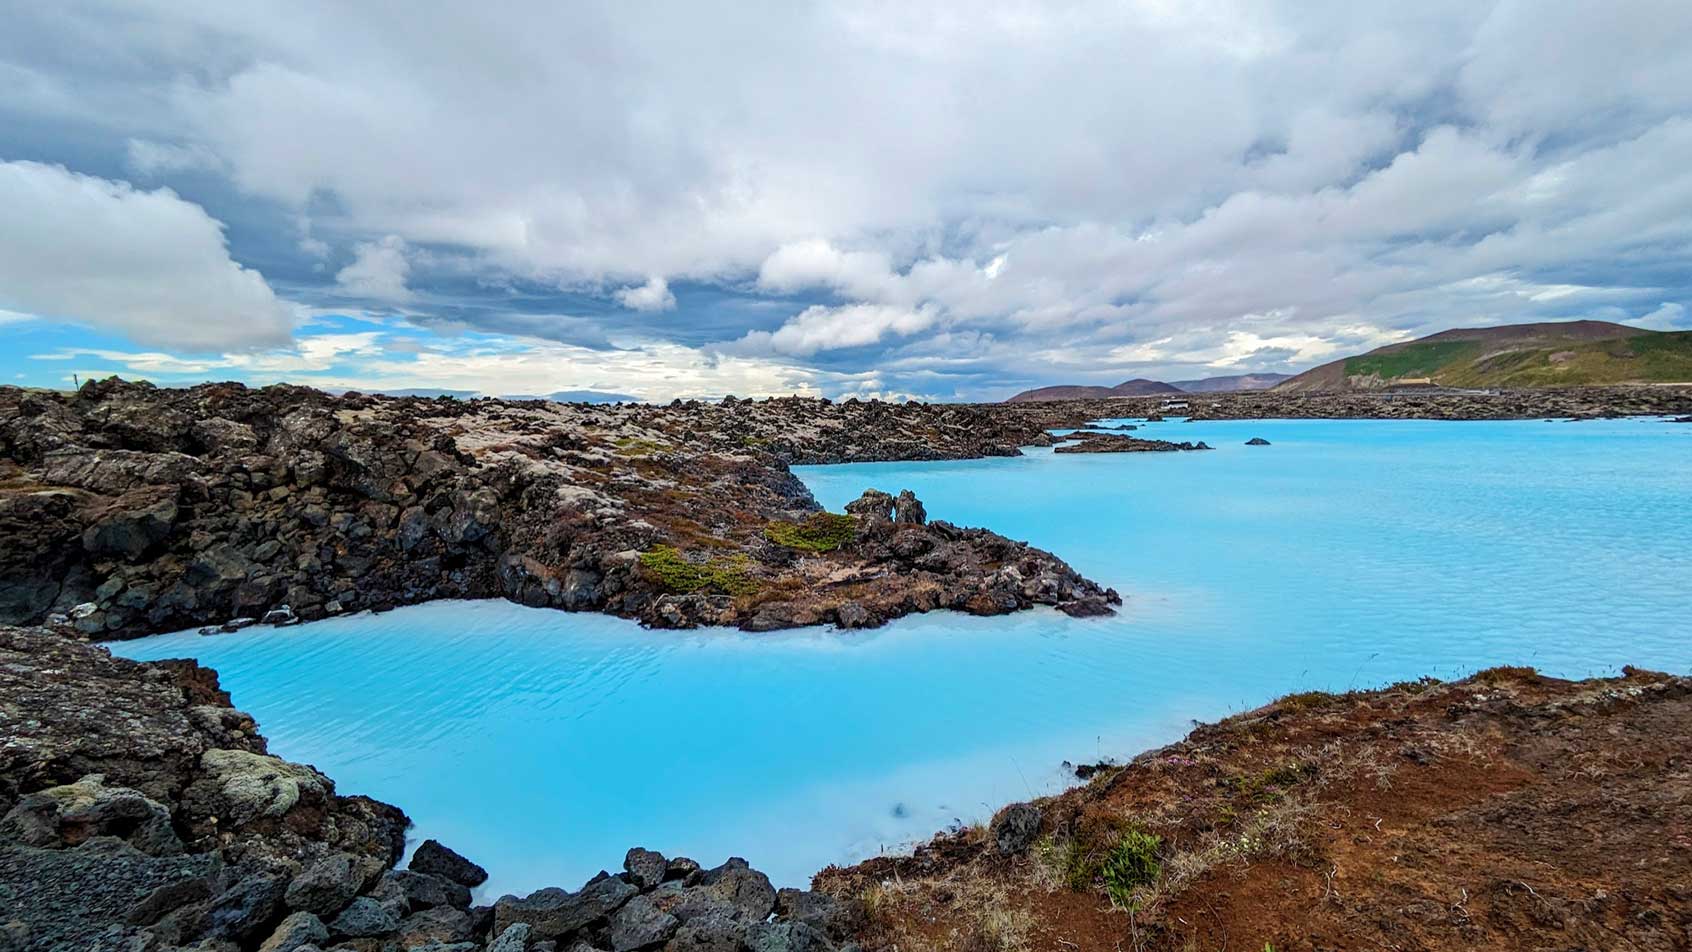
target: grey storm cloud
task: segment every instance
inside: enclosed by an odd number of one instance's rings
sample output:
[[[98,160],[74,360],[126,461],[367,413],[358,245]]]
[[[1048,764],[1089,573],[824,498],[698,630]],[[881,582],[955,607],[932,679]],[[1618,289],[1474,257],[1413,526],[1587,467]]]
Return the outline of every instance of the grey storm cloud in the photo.
[[[560,290],[605,302],[598,324],[615,338],[619,311],[639,340],[710,355],[879,380],[892,390],[946,397],[1057,377],[1102,381],[1150,368],[1183,375],[1275,369],[1445,326],[1606,314],[1681,327],[1692,292],[1692,6],[1677,0],[1380,3],[1246,2],[567,4],[250,5],[175,1],[38,5],[12,12],[0,48],[0,115],[30,126],[36,153],[63,142],[61,161],[106,142],[141,190],[169,185],[185,206],[197,201],[186,175],[218,177],[240,201],[270,210],[303,272],[322,276],[309,297],[422,309],[473,276],[489,301],[511,286]],[[683,328],[700,317],[684,286],[784,307],[777,322],[724,328],[707,342]],[[125,331],[139,326],[102,302],[53,302],[52,315]],[[162,330],[145,339],[190,348],[196,339]],[[169,233],[164,240],[192,243],[202,261],[207,237]],[[257,320],[249,344],[269,342],[276,328]]]

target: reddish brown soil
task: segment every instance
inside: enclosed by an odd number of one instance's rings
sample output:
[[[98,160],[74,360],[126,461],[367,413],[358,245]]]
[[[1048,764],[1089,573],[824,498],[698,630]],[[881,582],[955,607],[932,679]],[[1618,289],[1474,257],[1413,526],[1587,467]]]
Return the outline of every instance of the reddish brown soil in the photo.
[[[1042,801],[1042,839],[1020,855],[1002,856],[983,829],[940,838],[910,857],[883,858],[818,874],[818,888],[865,898],[872,916],[864,947],[902,950],[1240,950],[1244,952],[1376,949],[1686,950],[1692,942],[1692,680],[1630,670],[1625,678],[1569,682],[1539,677],[1524,669],[1496,669],[1455,684],[1413,684],[1347,696],[1297,695],[1208,727],[1060,796]],[[1065,866],[1065,856],[1105,856],[1130,829],[1158,836],[1159,878],[1114,903],[1086,863]]]

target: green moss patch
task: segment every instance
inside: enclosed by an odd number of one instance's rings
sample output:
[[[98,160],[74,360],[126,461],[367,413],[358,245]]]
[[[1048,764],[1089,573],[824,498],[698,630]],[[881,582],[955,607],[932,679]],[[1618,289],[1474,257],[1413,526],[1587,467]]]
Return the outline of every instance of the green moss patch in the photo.
[[[856,520],[850,515],[816,512],[799,523],[782,521],[771,522],[765,529],[765,535],[769,540],[785,547],[819,553],[835,551],[854,540],[856,532]]]
[[[674,546],[658,545],[640,555],[640,562],[644,570],[657,580],[666,590],[680,594],[687,594],[709,589],[736,596],[753,594],[758,588],[756,581],[749,577],[746,570],[748,558],[743,554],[715,557],[702,562],[691,561]]]

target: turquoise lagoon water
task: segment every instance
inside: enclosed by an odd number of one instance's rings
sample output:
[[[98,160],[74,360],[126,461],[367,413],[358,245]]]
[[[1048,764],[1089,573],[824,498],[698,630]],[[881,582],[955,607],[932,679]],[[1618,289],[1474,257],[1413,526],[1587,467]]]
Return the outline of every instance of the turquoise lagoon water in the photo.
[[[637,844],[714,863],[742,854],[783,884],[802,884],[819,867],[902,847],[952,824],[986,818],[997,805],[1062,787],[1061,762],[1124,756],[1179,737],[1190,726],[1298,690],[1372,686],[1427,674],[1451,678],[1494,663],[1527,663],[1563,677],[1611,673],[1623,664],[1692,671],[1692,426],[1623,419],[1597,422],[1266,421],[1150,424],[1142,435],[1210,441],[1215,453],[1056,456],[1044,449],[1011,460],[800,467],[820,501],[836,510],[867,487],[916,490],[933,518],[989,527],[1053,550],[1127,597],[1117,618],[1078,621],[1044,609],[991,620],[944,614],[906,619],[874,633],[651,632],[615,619],[484,602],[451,602],[212,638],[182,633],[112,646],[130,658],[192,656],[218,669],[238,706],[256,715],[276,754],[317,765],[348,791],[400,803],[416,821],[414,837],[436,836],[490,868],[489,894],[580,882]]]

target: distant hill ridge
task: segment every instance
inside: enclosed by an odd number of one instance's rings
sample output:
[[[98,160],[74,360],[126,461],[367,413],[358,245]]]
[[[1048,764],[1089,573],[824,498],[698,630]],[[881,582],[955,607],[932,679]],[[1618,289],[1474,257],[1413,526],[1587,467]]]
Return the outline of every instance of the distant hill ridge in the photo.
[[[1453,329],[1323,364],[1275,386],[1281,392],[1366,390],[1419,385],[1472,388],[1524,388],[1642,383],[1692,383],[1692,332],[1659,332],[1605,321],[1581,320]]]
[[[1004,401],[1009,403],[1123,397],[1222,391],[1267,389],[1284,380],[1288,379],[1288,375],[1267,373],[1224,376],[1169,383],[1142,378],[1126,381],[1113,387],[1074,385],[1058,385],[1023,391]]]

